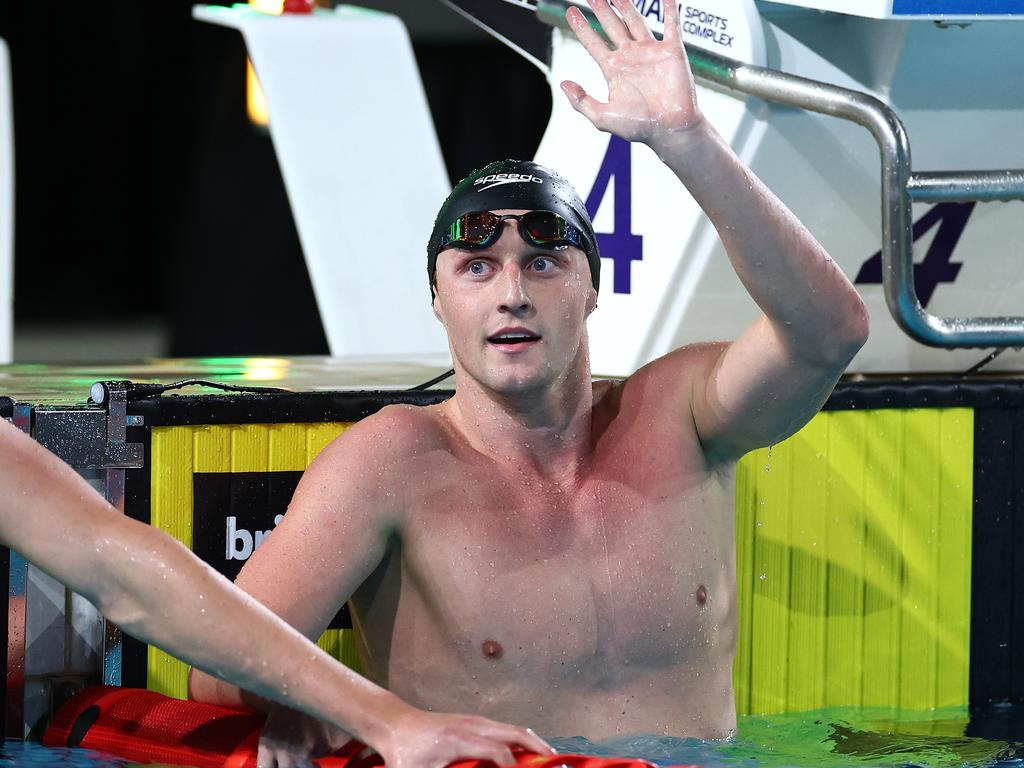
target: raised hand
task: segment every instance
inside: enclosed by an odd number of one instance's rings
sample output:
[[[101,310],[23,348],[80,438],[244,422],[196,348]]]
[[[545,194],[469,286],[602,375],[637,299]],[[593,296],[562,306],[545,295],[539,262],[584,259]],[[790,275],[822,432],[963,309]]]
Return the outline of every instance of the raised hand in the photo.
[[[579,7],[568,8],[566,18],[577,37],[602,70],[608,85],[608,103],[602,103],[587,94],[579,84],[567,80],[560,84],[575,109],[585,116],[598,128],[615,134],[627,140],[651,144],[674,133],[685,131],[702,122],[703,118],[696,104],[694,83],[680,35],[679,12],[676,0],[665,1],[664,39],[660,42],[653,37],[644,19],[629,0],[598,0],[588,0],[613,48],[589,25]]]

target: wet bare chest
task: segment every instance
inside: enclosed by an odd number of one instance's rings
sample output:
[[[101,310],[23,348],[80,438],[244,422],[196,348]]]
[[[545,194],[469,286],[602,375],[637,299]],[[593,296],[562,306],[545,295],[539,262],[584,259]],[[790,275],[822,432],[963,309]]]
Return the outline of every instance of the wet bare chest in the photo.
[[[403,547],[403,568],[416,586],[416,600],[409,602],[409,610],[422,612],[467,663],[500,658],[503,664],[550,675],[599,673],[613,677],[622,666],[664,667],[701,653],[731,610],[732,550],[731,491],[716,477],[682,475],[654,481],[620,472],[593,475],[572,493],[564,493],[533,478],[499,479],[472,472],[424,497]]]

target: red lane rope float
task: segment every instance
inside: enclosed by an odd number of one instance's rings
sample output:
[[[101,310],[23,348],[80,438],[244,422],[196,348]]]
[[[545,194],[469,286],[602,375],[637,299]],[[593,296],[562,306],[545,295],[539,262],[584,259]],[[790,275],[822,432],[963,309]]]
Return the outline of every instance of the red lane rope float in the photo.
[[[256,768],[257,747],[264,716],[255,712],[175,699],[148,690],[101,686],[87,689],[71,699],[54,714],[43,737],[43,745],[51,747],[80,747],[135,761],[193,766],[197,768]],[[653,764],[642,760],[598,758],[579,755],[546,756],[516,751],[517,764],[523,768],[653,768]],[[383,762],[378,754],[362,755],[365,746],[353,739],[333,755],[313,761],[319,768],[382,768]],[[454,764],[449,768],[495,768],[489,761],[470,760]],[[672,768],[699,768],[695,766],[676,766]]]

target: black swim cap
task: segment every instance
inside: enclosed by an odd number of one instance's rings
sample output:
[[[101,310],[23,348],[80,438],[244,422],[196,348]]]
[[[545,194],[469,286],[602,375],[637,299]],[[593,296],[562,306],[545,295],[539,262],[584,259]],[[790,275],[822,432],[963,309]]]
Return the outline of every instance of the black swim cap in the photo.
[[[600,257],[592,224],[584,204],[568,181],[555,172],[534,162],[508,159],[494,162],[473,172],[458,183],[443,204],[436,218],[427,247],[427,267],[432,300],[436,274],[436,264],[441,238],[455,220],[466,213],[509,209],[545,210],[554,212],[573,225],[582,233],[594,288],[599,289]]]

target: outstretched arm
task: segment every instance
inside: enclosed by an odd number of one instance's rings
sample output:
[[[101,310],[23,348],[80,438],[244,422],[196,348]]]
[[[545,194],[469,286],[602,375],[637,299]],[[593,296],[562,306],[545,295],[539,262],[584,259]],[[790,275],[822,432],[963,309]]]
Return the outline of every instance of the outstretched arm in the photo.
[[[510,763],[509,744],[545,753],[548,747],[529,731],[475,717],[452,716],[421,712],[341,665],[298,632],[203,563],[172,537],[114,511],[76,472],[4,420],[0,418],[0,460],[5,468],[0,499],[0,540],[95,604],[101,612],[129,633],[219,677],[226,678],[258,694],[332,723],[378,749],[393,768],[443,765],[460,758],[475,757]]]
[[[608,82],[609,103],[599,103],[571,80],[561,84],[571,103],[598,128],[649,145],[677,175],[717,229],[734,270],[764,314],[736,342],[682,349],[653,364],[649,375],[667,375],[679,382],[683,409],[691,417],[710,460],[730,460],[753,448],[775,442],[793,433],[819,409],[844,369],[868,337],[867,311],[857,291],[817,241],[776,196],[737,157],[698,109],[693,80],[680,35],[677,3],[667,1],[664,40],[656,41],[630,0],[609,0],[588,0],[614,48],[591,29],[579,9],[571,8],[566,17],[579,39],[600,66]]]

